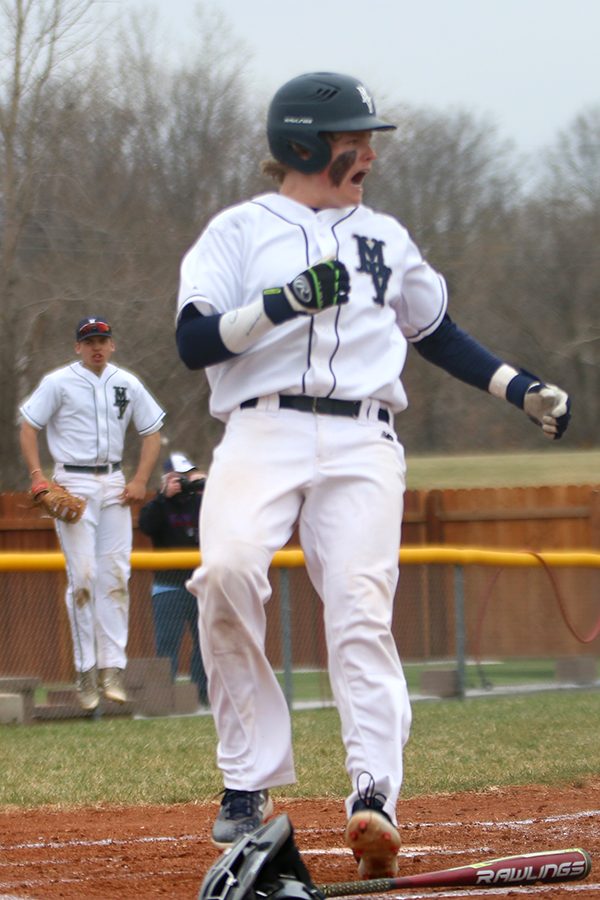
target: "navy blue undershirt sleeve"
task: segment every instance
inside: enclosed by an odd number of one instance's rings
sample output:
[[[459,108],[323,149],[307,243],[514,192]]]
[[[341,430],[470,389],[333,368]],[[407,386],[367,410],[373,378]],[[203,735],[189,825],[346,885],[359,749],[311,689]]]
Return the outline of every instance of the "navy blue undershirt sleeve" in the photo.
[[[200,369],[220,363],[237,355],[228,349],[222,340],[219,325],[222,314],[202,315],[193,304],[188,304],[183,309],[176,328],[176,341],[180,357],[189,369]],[[263,298],[264,309],[267,317],[275,326],[297,315],[283,295],[283,289],[275,293],[265,294]]]
[[[458,327],[446,313],[439,326],[432,334],[413,344],[420,355],[430,362],[442,368],[454,377],[482,390],[487,390],[492,375],[504,362],[491,353],[467,333]]]
[[[176,342],[180,358],[189,369],[196,370],[222,362],[235,356],[225,345],[222,340],[219,329],[220,314],[206,315],[201,315],[192,304],[188,304],[183,310],[179,319],[176,330]]]
[[[421,356],[466,383],[485,391],[488,390],[490,379],[503,362],[467,333],[458,327],[446,313],[439,327],[432,334],[412,344]],[[539,380],[536,376],[521,370],[508,384],[506,396],[507,401],[522,409],[525,394],[529,386]]]

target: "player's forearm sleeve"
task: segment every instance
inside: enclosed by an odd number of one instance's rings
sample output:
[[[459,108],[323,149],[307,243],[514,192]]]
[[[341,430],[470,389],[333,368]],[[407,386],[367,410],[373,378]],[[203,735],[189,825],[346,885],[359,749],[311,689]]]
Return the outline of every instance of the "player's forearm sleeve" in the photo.
[[[518,370],[506,364],[459,327],[446,314],[438,329],[429,336],[414,344],[416,350],[427,360],[439,366],[455,377],[473,386],[506,400],[522,409],[527,388],[540,379],[523,370]]]
[[[236,355],[224,345],[219,330],[220,315],[211,315],[205,316],[199,313],[194,306],[190,304],[183,309],[176,328],[176,342],[180,358],[189,369],[196,370],[224,361]]]
[[[496,370],[503,364],[501,360],[491,353],[468,334],[457,326],[446,313],[439,327],[430,335],[414,343],[414,347],[425,359],[442,368],[453,376],[475,387],[487,391],[490,381]]]
[[[201,315],[191,303],[184,307],[176,327],[176,341],[180,357],[189,369],[201,369],[224,361],[242,353],[255,343],[265,334],[281,323],[295,317],[296,313],[292,310],[281,289],[274,289],[251,304],[223,314]]]

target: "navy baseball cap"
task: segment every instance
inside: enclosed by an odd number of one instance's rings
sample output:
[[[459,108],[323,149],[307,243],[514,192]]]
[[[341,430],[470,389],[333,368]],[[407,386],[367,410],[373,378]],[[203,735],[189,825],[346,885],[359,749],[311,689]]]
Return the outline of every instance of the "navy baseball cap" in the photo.
[[[180,474],[184,474],[197,469],[197,466],[189,460],[189,458],[182,453],[178,452],[174,452],[166,460],[163,467],[165,472],[171,472],[173,471]]]
[[[81,341],[87,338],[95,336],[112,337],[112,330],[110,324],[104,319],[100,317],[90,317],[80,320],[76,329],[76,341]]]

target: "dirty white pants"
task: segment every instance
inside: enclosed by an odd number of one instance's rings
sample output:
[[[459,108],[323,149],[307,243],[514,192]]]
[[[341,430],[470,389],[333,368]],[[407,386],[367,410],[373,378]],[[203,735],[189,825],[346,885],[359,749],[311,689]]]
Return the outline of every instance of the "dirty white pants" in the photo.
[[[122,505],[118,498],[124,488],[125,480],[121,471],[103,475],[64,471],[59,465],[55,473],[56,480],[74,493],[87,499],[86,510],[81,520],[73,525],[56,521],[56,529],[66,561],[68,586],[66,593],[66,604],[72,635],[75,670],[84,671],[96,665],[100,668],[112,667],[125,668],[128,633],[130,558],[132,543],[132,524],[130,507]]]

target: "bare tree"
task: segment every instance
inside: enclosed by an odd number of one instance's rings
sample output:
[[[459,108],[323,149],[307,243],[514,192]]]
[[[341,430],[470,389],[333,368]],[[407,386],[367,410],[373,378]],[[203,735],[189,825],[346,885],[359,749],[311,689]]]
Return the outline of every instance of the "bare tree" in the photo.
[[[555,202],[559,202],[578,214],[587,213],[600,220],[600,104],[588,108],[577,115],[569,126],[560,132],[553,147],[547,152],[547,164],[544,169],[539,188],[541,194]]]
[[[502,323],[498,320],[494,301],[495,279],[504,277],[511,231],[511,218],[522,197],[511,144],[500,140],[493,125],[461,109],[447,114],[427,109],[405,107],[386,116],[398,124],[398,131],[381,137],[376,145],[379,156],[374,183],[369,185],[367,201],[394,214],[405,226],[426,257],[445,277],[450,291],[450,315],[496,352],[502,351]],[[487,397],[454,380],[440,370],[425,363],[417,354],[410,351],[403,379],[407,386],[410,404],[402,419],[402,433],[409,447],[421,451],[460,450],[486,446],[491,431],[503,418]],[[506,441],[510,434],[505,421],[501,439]]]
[[[538,178],[528,202],[523,206],[519,218],[518,252],[513,287],[516,295],[515,312],[523,334],[527,335],[537,365],[553,372],[573,395],[576,413],[569,433],[571,440],[582,446],[596,446],[600,438],[600,223],[600,106],[593,106],[580,113],[567,128],[562,131],[541,161]]]
[[[110,93],[115,109],[103,118],[106,134],[102,142],[104,159],[116,169],[109,179],[101,179],[99,191],[105,193],[108,182],[113,181],[112,196],[128,200],[111,219],[111,233],[119,250],[111,283],[112,297],[109,304],[117,324],[124,321],[123,309],[136,318],[135,331],[125,328],[120,344],[131,366],[142,375],[169,411],[162,438],[182,447],[201,464],[207,464],[222,427],[208,414],[208,391],[204,373],[187,371],[177,356],[174,334],[175,302],[181,259],[210,217],[220,209],[255,192],[262,183],[258,163],[266,151],[259,116],[250,105],[239,65],[240,55],[230,29],[219,12],[198,8],[194,52],[182,55],[186,62],[168,67],[158,64],[153,35],[134,23],[117,47],[115,66],[118,83]]]
[[[477,119],[474,115],[462,110],[444,113],[422,108],[403,108],[387,116],[399,126],[397,132],[383,136],[377,146],[380,159],[378,166],[378,180],[383,183],[383,189],[369,189],[369,197],[375,196],[376,205],[383,206],[399,218],[416,238],[425,255],[448,274],[462,258],[466,246],[488,221],[496,220],[518,203],[520,192],[519,180],[516,176],[511,143],[500,140],[493,125],[486,119]]]
[[[30,324],[23,312],[22,297],[18,289],[23,273],[20,244],[34,205],[42,173],[39,164],[40,152],[44,142],[44,123],[41,114],[52,77],[73,60],[89,39],[88,16],[96,0],[2,0],[0,7],[1,54],[0,59],[0,148],[2,163],[2,186],[0,232],[0,317],[2,340],[0,371],[4,400],[0,417],[0,456],[8,478],[14,478],[19,462],[18,445],[14,419],[19,391],[19,371],[24,363],[20,357]]]
[[[130,21],[119,38],[87,45],[87,25],[95,0],[0,0],[1,79],[0,88],[0,137],[3,168],[0,204],[2,354],[3,404],[0,413],[0,451],[5,487],[23,486],[26,477],[19,460],[15,422],[17,404],[47,370],[71,359],[74,322],[83,315],[106,314],[115,326],[119,362],[139,373],[168,411],[164,437],[206,466],[222,427],[208,415],[208,395],[204,373],[188,372],[178,358],[174,337],[175,301],[181,259],[209,218],[220,209],[272,186],[259,173],[259,162],[266,155],[265,110],[246,89],[234,38],[217,10],[199,11],[192,51],[167,62],[147,21]],[[600,114],[591,110],[577,120],[538,167],[543,176],[526,198],[510,149],[489,124],[460,111],[447,114],[405,108],[393,117],[400,130],[377,141],[380,160],[368,185],[367,203],[390,211],[403,221],[432,264],[445,274],[451,289],[451,314],[501,356],[584,393],[593,413],[582,441],[592,440],[600,418],[597,357],[600,214]],[[402,434],[410,450],[464,450],[479,447],[537,446],[538,434],[508,407],[452,380],[411,352],[406,373],[411,405],[402,420]]]
[[[25,141],[21,133],[30,122],[40,124],[32,150],[31,191],[18,195],[19,231],[13,254],[14,285],[2,312],[14,325],[8,341],[2,337],[4,370],[10,375],[11,395],[5,394],[2,457],[5,482],[15,484],[25,480],[16,450],[15,408],[46,370],[72,358],[72,328],[79,317],[99,312],[110,317],[116,329],[119,360],[140,374],[169,411],[165,437],[184,444],[200,463],[207,462],[221,428],[208,414],[204,374],[187,372],[177,356],[174,338],[175,297],[180,260],[211,214],[264,186],[258,164],[265,152],[264,139],[246,96],[234,52],[227,52],[226,29],[207,24],[206,39],[190,66],[163,68],[150,34],[132,25],[108,53],[98,44],[96,60],[89,52],[74,80],[56,70],[46,81],[34,108],[23,100],[21,117],[13,126],[15,148]],[[18,165],[25,167],[17,148]]]

